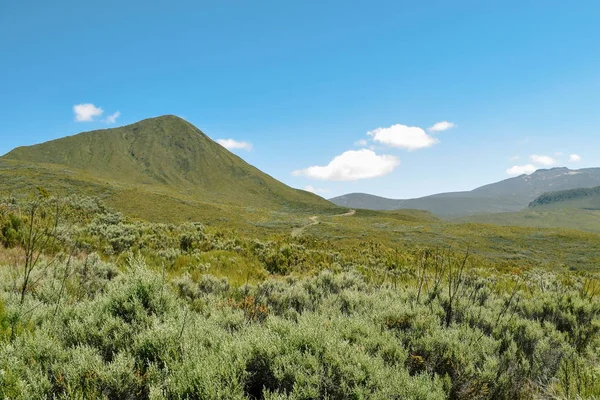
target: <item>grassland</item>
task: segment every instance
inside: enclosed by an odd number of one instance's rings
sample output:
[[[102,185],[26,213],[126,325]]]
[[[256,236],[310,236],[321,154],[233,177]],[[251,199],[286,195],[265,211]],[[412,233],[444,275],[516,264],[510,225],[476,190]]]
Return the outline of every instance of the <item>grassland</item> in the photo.
[[[600,235],[596,233],[562,228],[552,228],[540,229],[535,227],[503,226],[479,223],[456,223],[435,219],[430,213],[412,210],[382,213],[370,211],[358,210],[353,218],[320,217],[320,224],[305,229],[305,234],[320,239],[326,239],[359,247],[370,241],[375,241],[407,251],[414,248],[424,247],[462,249],[470,248],[474,255],[501,265],[532,265],[553,268],[560,266],[575,269],[596,269],[600,264]]]
[[[577,210],[556,210],[493,214],[448,221],[439,219],[427,211],[415,210],[380,211],[359,210],[350,218],[335,217],[348,211],[341,207],[304,206],[269,208],[204,202],[181,193],[175,193],[159,186],[132,185],[74,173],[71,179],[60,179],[64,172],[61,167],[53,165],[23,167],[20,162],[0,161],[0,170],[13,193],[24,193],[46,181],[49,193],[62,194],[81,193],[96,196],[112,208],[135,220],[177,224],[192,221],[200,221],[207,226],[225,230],[233,230],[245,235],[262,238],[290,235],[294,229],[301,229],[304,236],[361,246],[366,241],[374,241],[404,249],[425,246],[459,249],[471,248],[475,255],[483,257],[490,261],[507,264],[524,264],[551,267],[561,265],[576,269],[592,269],[600,265],[600,216],[597,211]],[[313,224],[310,219],[317,215],[319,224]]]
[[[461,223],[478,223],[491,224],[499,226],[512,226],[546,228],[562,228],[574,230],[578,230],[595,233],[600,233],[600,212],[597,210],[589,210],[574,208],[555,208],[537,207],[535,208],[513,213],[504,213],[486,214],[467,217],[451,220],[452,222]]]

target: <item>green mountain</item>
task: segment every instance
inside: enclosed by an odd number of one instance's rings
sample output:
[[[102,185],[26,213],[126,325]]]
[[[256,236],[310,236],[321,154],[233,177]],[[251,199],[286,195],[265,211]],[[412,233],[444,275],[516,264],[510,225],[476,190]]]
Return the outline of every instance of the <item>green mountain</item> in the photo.
[[[38,185],[48,187],[53,191],[101,195],[120,209],[130,210],[142,217],[153,219],[191,219],[197,214],[214,214],[229,207],[231,215],[239,212],[235,207],[252,207],[274,211],[307,210],[321,210],[335,207],[323,198],[308,192],[291,188],[257,169],[212,140],[200,130],[179,117],[168,115],[141,121],[124,127],[86,132],[37,145],[17,148],[0,158],[0,171],[4,179],[0,184],[0,190],[9,191],[26,189]]]
[[[470,191],[443,193],[414,199],[400,200],[391,199],[360,193],[349,194],[330,199],[335,204],[346,207],[379,210],[408,209],[420,209],[429,211],[439,216],[448,217],[458,217],[479,214],[509,212],[519,211],[526,208],[530,202],[542,194],[551,191],[587,187],[592,187],[600,185],[600,168],[573,170],[566,168],[540,169],[530,175],[523,175],[480,187]]]
[[[600,186],[592,188],[581,188],[545,193],[538,197],[529,204],[529,209],[558,209],[569,208],[593,210],[600,210]]]

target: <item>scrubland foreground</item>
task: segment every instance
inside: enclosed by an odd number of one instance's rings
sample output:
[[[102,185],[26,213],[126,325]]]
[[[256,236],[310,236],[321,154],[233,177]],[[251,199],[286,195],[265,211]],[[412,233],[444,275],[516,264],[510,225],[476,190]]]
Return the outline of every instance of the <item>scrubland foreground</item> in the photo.
[[[255,239],[195,223],[175,225],[130,221],[93,198],[51,198],[43,192],[28,201],[7,198],[0,201],[0,399],[537,399],[587,399],[600,398],[600,280],[593,269],[582,271],[500,266],[469,255],[469,249],[416,247],[402,250],[371,241],[359,247],[309,237],[289,235]]]

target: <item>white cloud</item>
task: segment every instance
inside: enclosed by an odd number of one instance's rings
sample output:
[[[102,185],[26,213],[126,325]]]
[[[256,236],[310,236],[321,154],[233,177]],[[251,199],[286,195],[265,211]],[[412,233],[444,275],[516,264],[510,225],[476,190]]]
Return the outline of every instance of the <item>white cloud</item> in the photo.
[[[327,189],[320,188],[316,188],[311,185],[307,185],[304,189],[306,191],[308,191],[317,194],[324,194],[329,192],[329,190]]]
[[[510,156],[510,161],[518,161],[520,158],[520,156],[512,156],[511,158]]]
[[[389,146],[410,150],[414,150],[429,147],[439,142],[437,139],[430,136],[422,129],[418,127],[411,127],[399,124],[395,124],[387,128],[378,128],[367,133],[369,136],[373,136],[374,141],[382,143]]]
[[[106,117],[104,121],[105,122],[109,124],[111,124],[115,123],[117,119],[121,114],[119,111],[116,112]]]
[[[93,105],[94,104],[87,103],[83,104],[80,104],[73,106],[73,111],[75,115],[75,120],[78,122],[86,122],[93,121],[95,117],[97,117],[103,114],[103,110],[100,108]]]
[[[451,122],[446,121],[442,121],[435,123],[432,127],[431,127],[427,129],[431,132],[441,132],[456,127],[457,125]]]
[[[229,150],[240,149],[246,150],[247,151],[251,151],[253,147],[251,143],[247,142],[239,141],[237,141],[233,139],[218,139],[215,141],[221,145]]]
[[[578,162],[582,159],[580,155],[576,154],[570,154],[569,157],[569,162],[572,163]]]
[[[326,166],[314,166],[301,170],[294,171],[292,175],[299,176],[306,176],[312,178],[321,180],[344,181],[373,178],[385,175],[391,172],[400,164],[400,160],[394,156],[390,155],[377,155],[374,151],[367,149],[356,150],[347,151],[337,156]]]
[[[527,164],[525,165],[516,165],[506,170],[506,173],[510,175],[515,175],[530,174],[536,171],[537,167],[531,164]]]
[[[368,140],[362,139],[355,142],[354,143],[355,146],[362,147],[367,146],[368,142],[366,141]]]
[[[536,164],[546,166],[551,166],[556,164],[556,160],[549,156],[539,155],[534,154],[530,156],[531,161]]]

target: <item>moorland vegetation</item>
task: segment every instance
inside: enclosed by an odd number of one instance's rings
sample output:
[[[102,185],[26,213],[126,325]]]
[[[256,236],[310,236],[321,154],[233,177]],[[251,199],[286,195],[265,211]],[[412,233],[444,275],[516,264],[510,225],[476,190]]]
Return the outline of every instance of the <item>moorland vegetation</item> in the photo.
[[[402,246],[392,241],[356,235],[353,224],[374,216],[359,212],[350,218],[330,217],[294,236],[277,231],[253,236],[225,227],[204,225],[198,222],[170,223],[149,222],[125,216],[92,197],[52,197],[43,188],[30,198],[6,196],[0,200],[0,398],[18,399],[364,399],[466,399],[599,398],[600,389],[600,280],[594,268],[572,268],[568,265],[549,266],[490,258],[478,247],[458,240],[453,246],[410,242]],[[411,222],[408,214],[399,213],[384,221],[401,231],[403,225],[422,224],[421,216]],[[348,238],[342,238],[339,224],[344,224]]]

